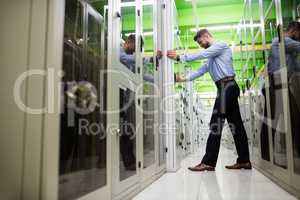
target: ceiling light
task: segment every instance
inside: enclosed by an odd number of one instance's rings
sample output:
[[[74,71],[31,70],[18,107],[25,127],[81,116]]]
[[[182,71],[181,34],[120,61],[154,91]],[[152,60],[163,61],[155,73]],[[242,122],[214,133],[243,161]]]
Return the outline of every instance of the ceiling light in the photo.
[[[153,32],[145,32],[141,35],[146,36],[152,36],[153,34]],[[131,35],[136,33],[126,33],[125,35],[127,38],[130,34]]]
[[[127,7],[135,7],[136,6],[136,2],[132,1],[134,2],[125,2],[121,3],[121,6],[122,8]],[[153,5],[153,0],[145,0],[147,1],[143,1],[142,4],[145,5]]]

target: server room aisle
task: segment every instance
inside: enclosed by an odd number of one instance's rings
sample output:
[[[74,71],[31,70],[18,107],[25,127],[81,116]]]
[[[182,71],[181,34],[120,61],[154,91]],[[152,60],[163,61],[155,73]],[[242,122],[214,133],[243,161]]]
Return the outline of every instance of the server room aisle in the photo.
[[[202,149],[202,151],[190,156],[182,162],[182,166],[180,170],[175,173],[170,173],[166,174],[147,188],[132,200],[162,200],[160,199],[169,200],[284,200],[295,200],[297,199],[282,189],[256,170],[248,171],[244,170],[238,171],[230,171],[223,168],[227,164],[232,164],[235,160],[235,156],[232,151],[226,149],[223,146],[220,152],[219,161],[215,172],[191,172],[187,170],[187,167],[198,163],[204,152]]]

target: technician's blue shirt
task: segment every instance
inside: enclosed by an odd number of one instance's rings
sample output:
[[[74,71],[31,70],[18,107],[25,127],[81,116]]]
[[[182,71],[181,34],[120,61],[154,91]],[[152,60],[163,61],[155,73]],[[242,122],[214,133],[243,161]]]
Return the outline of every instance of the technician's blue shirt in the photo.
[[[120,62],[126,66],[130,71],[135,72],[135,68],[136,58],[135,54],[127,54],[122,46],[120,48]],[[144,74],[143,76],[143,80],[149,82],[154,83],[154,77],[150,74]],[[150,60],[152,60],[148,57],[144,57],[143,60],[144,65],[150,63]]]
[[[190,74],[186,77],[188,81],[192,81],[201,76],[207,72],[209,72],[211,77],[215,82],[224,78],[228,77],[235,76],[234,70],[233,67],[232,50],[231,49],[226,43],[222,42],[214,42],[210,47],[202,51],[196,53],[183,55],[180,56],[180,60],[183,61],[188,62],[201,59],[208,59],[206,63],[200,68],[196,71]]]

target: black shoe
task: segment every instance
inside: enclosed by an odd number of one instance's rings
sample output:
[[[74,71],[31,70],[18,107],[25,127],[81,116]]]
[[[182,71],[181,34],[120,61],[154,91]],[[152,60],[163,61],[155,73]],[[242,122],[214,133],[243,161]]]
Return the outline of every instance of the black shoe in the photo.
[[[245,169],[250,170],[252,169],[252,165],[251,162],[247,162],[245,163],[237,163],[233,165],[229,166],[224,166],[228,169],[237,170],[241,169]]]

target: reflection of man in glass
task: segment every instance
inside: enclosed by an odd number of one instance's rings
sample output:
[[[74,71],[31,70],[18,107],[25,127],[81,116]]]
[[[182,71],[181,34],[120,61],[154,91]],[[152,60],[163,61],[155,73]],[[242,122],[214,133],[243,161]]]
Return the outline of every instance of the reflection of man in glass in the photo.
[[[134,97],[133,93],[129,90],[123,91],[125,90],[120,90],[120,129],[121,133],[120,138],[120,151],[125,169],[131,171],[135,171],[136,169],[136,159],[134,151],[135,147],[134,146],[134,142],[131,137],[135,137],[135,123],[136,119],[135,110]]]
[[[136,36],[133,34],[132,34],[128,36],[123,45],[121,45],[120,54],[120,62],[126,66],[129,70],[135,73],[135,69],[136,57],[135,53],[136,47],[135,48],[136,40]],[[147,64],[154,63],[154,58],[152,57],[144,57],[143,60],[144,65]],[[150,82],[154,82],[154,78],[152,75],[148,74],[144,74],[143,77],[144,80]],[[161,51],[157,51],[157,59],[159,59],[162,57],[162,53]],[[142,47],[143,45],[143,40],[142,42]]]
[[[280,62],[280,42],[279,38],[275,38],[272,43],[271,53],[268,59],[268,72],[270,80],[270,86],[269,90],[270,94],[271,116],[272,122],[272,126],[273,142],[277,143],[278,147],[277,151],[285,154],[285,152],[280,152],[285,149],[285,140],[284,130],[281,130],[279,122],[279,117],[283,113],[282,109],[283,107],[282,90],[283,88],[280,70],[281,69]],[[294,76],[296,72],[300,73],[300,63],[299,59],[300,47],[300,22],[291,22],[288,26],[287,31],[284,37],[285,53],[287,69],[290,78]],[[296,87],[300,87],[293,85],[289,85],[290,98],[291,102],[291,110],[293,129],[293,133],[300,132],[299,123],[293,123],[293,118],[299,115],[299,98],[298,101],[298,106],[294,95],[290,93]],[[296,140],[300,140],[298,135]],[[283,141],[279,138],[284,138]],[[280,136],[277,134],[283,134]],[[279,126],[279,129],[276,128]]]
[[[135,112],[135,107],[130,107],[132,109],[126,109],[120,113],[121,115],[120,122],[121,120],[121,130],[120,128],[122,134],[120,138],[120,151],[125,169],[131,171],[136,171],[136,158],[134,153],[135,149],[134,144],[134,140],[130,137],[134,137],[134,134],[132,132],[132,128],[135,127],[135,117],[133,117]],[[128,36],[123,45],[121,45],[120,52],[120,62],[124,65],[131,71],[135,73],[135,69],[136,57],[135,53],[136,49],[136,35],[132,34]],[[120,99],[120,101],[125,101],[120,103],[125,105],[129,103],[132,106],[130,101],[135,99],[127,92],[122,93],[123,99]],[[154,57],[143,57],[144,71],[145,73],[145,65],[154,63]],[[153,83],[154,79],[153,75],[144,73],[143,78],[145,82],[149,82]],[[157,50],[157,59],[160,59],[162,56],[162,52]],[[142,43],[143,46],[143,40]]]
[[[299,60],[297,57],[299,56],[300,48],[300,23],[298,22],[291,22],[288,26],[287,32],[285,34],[284,40],[285,46],[286,60],[287,68],[288,72],[300,72],[300,65]],[[272,75],[277,72],[280,68],[280,61],[279,38],[275,38],[273,41],[271,50],[271,54],[269,57],[268,67],[268,71],[269,75]]]

